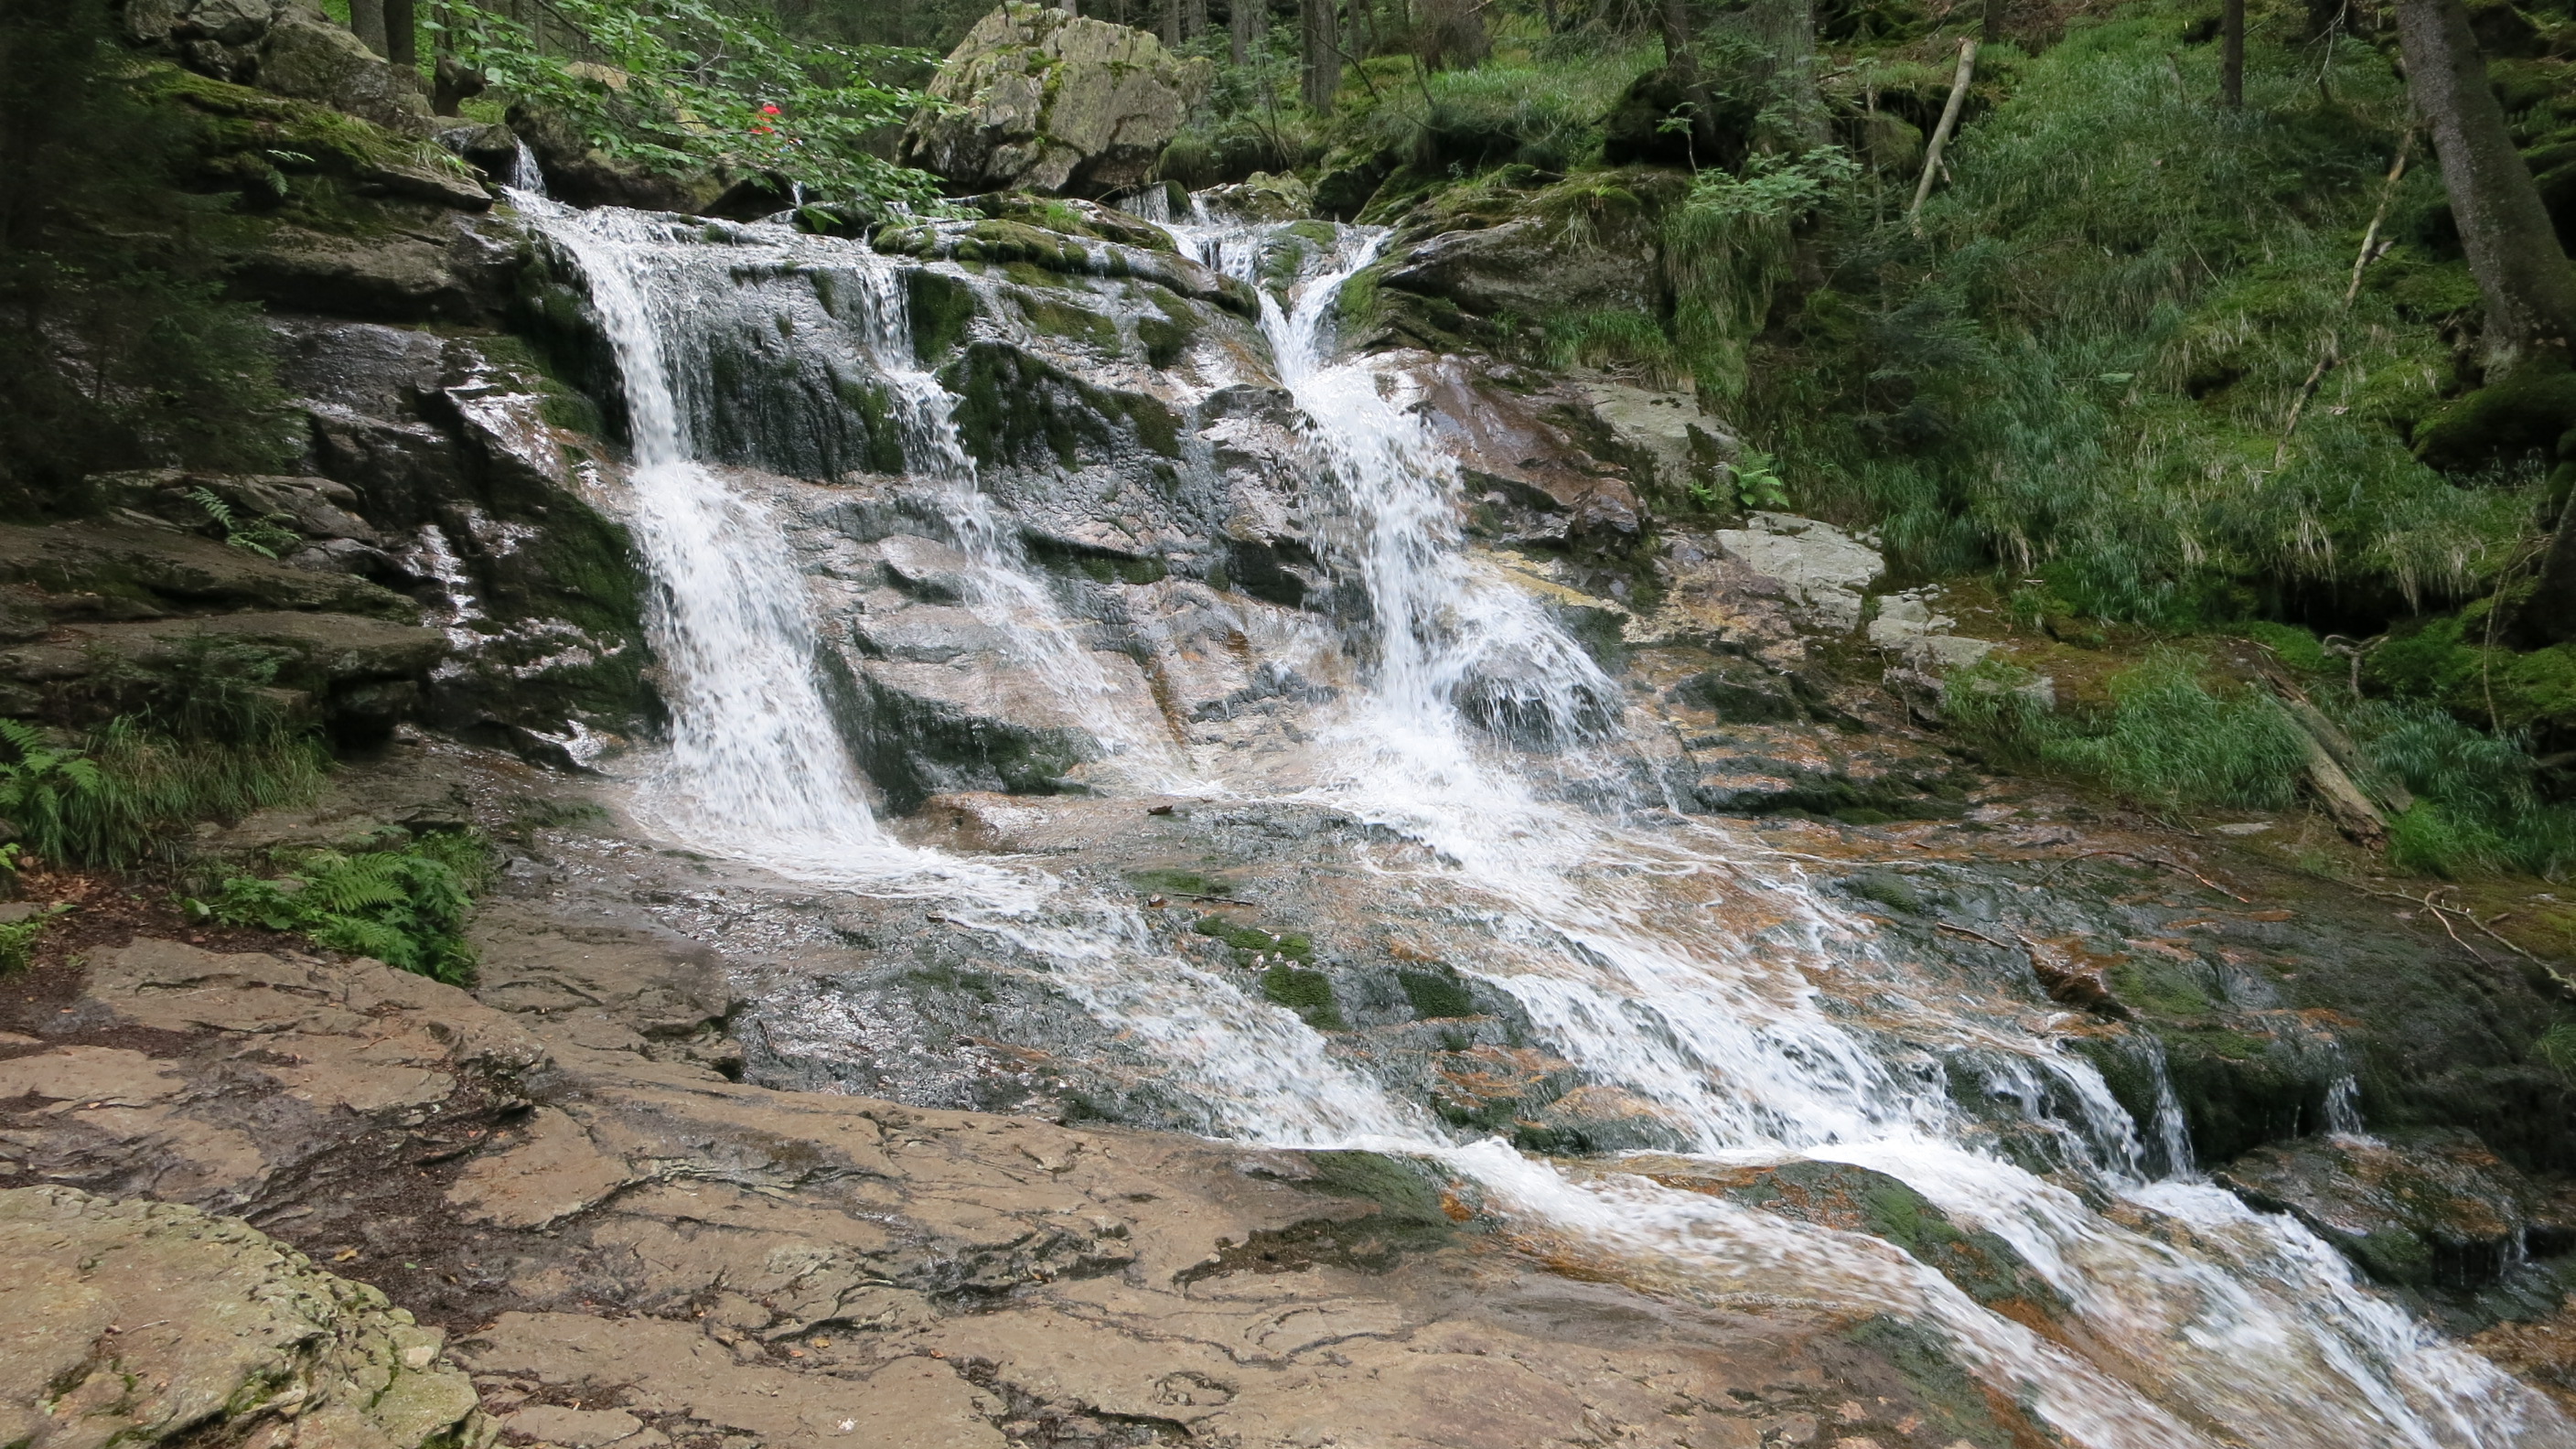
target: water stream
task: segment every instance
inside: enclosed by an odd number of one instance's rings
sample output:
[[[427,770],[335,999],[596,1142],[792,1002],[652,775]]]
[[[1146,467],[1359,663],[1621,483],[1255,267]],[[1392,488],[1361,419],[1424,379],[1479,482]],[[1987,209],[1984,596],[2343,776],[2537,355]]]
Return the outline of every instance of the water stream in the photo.
[[[2177,1109],[2150,1152],[2092,1069],[2004,1017],[1930,999],[1788,863],[1722,827],[1680,819],[1633,792],[1613,683],[1537,602],[1479,563],[1461,535],[1457,471],[1416,418],[1401,369],[1332,355],[1331,323],[1342,284],[1376,256],[1382,237],[1352,228],[1263,305],[1274,369],[1304,417],[1339,568],[1363,588],[1369,607],[1345,643],[1364,679],[1314,754],[1329,765],[1306,793],[1417,845],[1378,864],[1419,898],[1448,908],[1442,956],[1518,1001],[1551,1051],[1652,1105],[1698,1158],[1735,1166],[1814,1158],[1884,1171],[2013,1247],[2064,1302],[2067,1328],[2049,1337],[1991,1310],[1891,1243],[1799,1223],[1597,1163],[1563,1165],[1453,1134],[1346,1062],[1296,1017],[1163,950],[1133,908],[1028,870],[899,846],[877,826],[819,684],[809,598],[778,517],[706,457],[694,421],[714,414],[700,338],[713,291],[828,274],[834,304],[799,316],[795,343],[861,366],[896,399],[908,471],[939,486],[948,530],[973,563],[973,604],[1018,661],[1101,740],[1125,788],[1213,790],[1138,701],[1122,699],[977,483],[941,388],[913,359],[898,262],[780,227],[707,227],[611,210],[573,212],[525,195],[518,204],[577,266],[622,376],[635,456],[627,478],[637,539],[656,586],[650,625],[673,715],[671,744],[638,800],[651,827],[807,882],[940,899],[955,919],[1049,960],[1055,985],[1190,1086],[1215,1134],[1282,1146],[1365,1146],[1437,1159],[1525,1233],[1648,1289],[1711,1302],[1813,1302],[1896,1315],[1936,1331],[1970,1370],[2075,1443],[2096,1446],[2542,1445],[2576,1440],[2547,1402],[2356,1284],[2343,1258],[2301,1228],[2191,1179]],[[1973,1049],[2063,1148],[2046,1178],[1982,1146],[1948,1087],[1934,1050]],[[1201,216],[1173,235],[1205,263],[1258,284],[1278,231]],[[1856,974],[1887,1007],[1862,1022],[1819,982]]]

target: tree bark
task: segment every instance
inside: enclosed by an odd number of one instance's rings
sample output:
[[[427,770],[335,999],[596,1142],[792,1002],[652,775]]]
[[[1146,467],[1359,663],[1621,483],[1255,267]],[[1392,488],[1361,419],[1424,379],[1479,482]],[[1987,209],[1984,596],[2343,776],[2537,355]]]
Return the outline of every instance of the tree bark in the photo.
[[[1308,107],[1319,112],[1329,112],[1340,87],[1341,57],[1337,0],[1301,0],[1302,52],[1301,94]]]
[[[1162,0],[1158,27],[1159,37],[1167,47],[1177,47],[1181,42],[1181,19],[1184,0]]]
[[[2576,279],[2526,166],[2517,152],[2492,89],[2462,0],[2400,0],[2397,9],[2399,37],[2411,97],[2428,124],[2467,261],[2487,307],[2487,345],[2506,369],[2534,350],[2564,351],[2576,330]]]
[[[1252,0],[1229,0],[1229,32],[1231,61],[1237,67],[1249,64],[1251,47],[1256,35],[1258,21],[1265,18],[1266,0],[1259,4]]]
[[[418,64],[417,43],[418,31],[415,0],[381,0],[388,47],[382,52],[389,63],[407,70],[416,69]]]
[[[2245,0],[2224,0],[2222,15],[2222,47],[2220,93],[2222,106],[2241,109],[2243,103],[2243,80],[2245,25]]]
[[[387,53],[386,0],[350,0],[351,30],[371,52],[381,57]]]
[[[1182,38],[1184,42],[1195,39],[1207,30],[1208,16],[1206,0],[1184,0],[1182,12]]]
[[[2002,40],[2005,0],[1984,0],[1980,32],[1980,43],[1984,46],[1991,46]]]

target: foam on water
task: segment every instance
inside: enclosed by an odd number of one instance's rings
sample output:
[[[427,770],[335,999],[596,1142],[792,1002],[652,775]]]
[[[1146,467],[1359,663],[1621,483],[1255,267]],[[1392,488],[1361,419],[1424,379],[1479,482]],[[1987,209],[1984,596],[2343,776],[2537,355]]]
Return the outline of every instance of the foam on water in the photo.
[[[2288,1220],[2255,1214],[2215,1188],[2145,1176],[2150,1155],[2091,1068],[2006,1021],[1905,998],[1928,1041],[1900,1042],[1839,1015],[1818,977],[1871,961],[1866,929],[1809,892],[1794,866],[1714,826],[1658,818],[1653,799],[1598,802],[1634,774],[1614,718],[1618,689],[1535,601],[1477,562],[1461,537],[1457,471],[1415,416],[1409,380],[1370,360],[1333,361],[1329,328],[1343,282],[1378,256],[1382,235],[1349,228],[1284,299],[1264,294],[1264,330],[1334,500],[1336,560],[1370,602],[1347,644],[1367,678],[1317,755],[1336,764],[1310,794],[1426,846],[1405,884],[1452,908],[1457,963],[1518,1000],[1550,1049],[1651,1104],[1695,1153],[1723,1162],[1838,1160],[1896,1175],[1958,1219],[2008,1241],[2067,1304],[2082,1355],[1990,1310],[1889,1242],[1806,1225],[1598,1165],[1567,1169],[1491,1141],[1462,1142],[1346,1064],[1299,1019],[1160,949],[1136,912],[1029,870],[906,849],[880,831],[819,689],[807,594],[779,519],[702,459],[691,430],[707,368],[682,365],[709,297],[800,266],[827,268],[849,292],[796,346],[844,346],[895,398],[909,470],[941,486],[947,525],[974,564],[973,605],[1020,662],[1102,740],[1131,789],[1194,784],[1182,749],[1117,693],[977,487],[945,394],[913,358],[896,265],[861,246],[754,226],[726,231],[606,210],[576,214],[524,195],[517,202],[579,267],[623,377],[636,454],[629,478],[638,541],[656,585],[652,637],[666,669],[673,739],[639,812],[656,828],[803,880],[942,900],[953,919],[1048,959],[1050,980],[1193,1090],[1214,1133],[1279,1147],[1360,1146],[1436,1159],[1524,1234],[1652,1290],[1717,1303],[1817,1302],[1898,1316],[1935,1330],[1985,1383],[2084,1446],[2493,1446],[2576,1442],[2548,1403],[2357,1286],[2340,1256]],[[2059,1086],[2081,1120],[2056,1124],[2085,1193],[1978,1149],[1928,1046],[1985,1050],[2034,1104]],[[1174,235],[1205,262],[1258,284],[1276,232],[1201,215]],[[2170,1171],[2189,1166],[2177,1111],[2158,1144]],[[1904,999],[1903,972],[1887,966],[1872,985]]]

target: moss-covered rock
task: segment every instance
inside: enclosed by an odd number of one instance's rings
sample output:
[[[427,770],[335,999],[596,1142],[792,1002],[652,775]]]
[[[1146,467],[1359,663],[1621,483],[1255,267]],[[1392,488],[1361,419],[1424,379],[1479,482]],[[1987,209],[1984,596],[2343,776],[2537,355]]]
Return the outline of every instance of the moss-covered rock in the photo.
[[[2447,471],[2472,471],[2535,456],[2550,460],[2559,456],[2561,440],[2576,426],[2576,374],[2565,358],[2552,354],[2533,357],[2504,377],[2457,400],[2415,427],[2415,451],[2429,464]]]
[[[961,194],[1012,188],[1094,195],[1141,185],[1207,85],[1212,71],[1206,60],[1176,58],[1149,33],[1011,0],[978,23],[949,55],[929,91],[948,106],[926,109],[903,134],[901,161],[936,173]]]

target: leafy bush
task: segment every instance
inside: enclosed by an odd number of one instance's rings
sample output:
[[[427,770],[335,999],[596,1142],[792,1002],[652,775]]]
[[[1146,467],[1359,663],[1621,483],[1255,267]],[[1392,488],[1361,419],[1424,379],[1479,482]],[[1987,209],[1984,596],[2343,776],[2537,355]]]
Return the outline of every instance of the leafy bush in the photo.
[[[59,905],[14,922],[0,923],[0,977],[26,970],[32,965],[35,945],[45,929],[54,918],[71,910],[69,906]]]
[[[887,47],[830,45],[789,39],[763,19],[703,0],[653,0],[636,6],[609,0],[546,0],[546,14],[578,32],[585,55],[569,64],[523,22],[466,0],[456,0],[441,25],[459,61],[482,73],[491,89],[554,113],[611,155],[671,173],[702,168],[775,174],[805,187],[816,201],[921,199],[936,194],[932,177],[882,160],[868,149],[873,138],[904,123],[925,100],[919,93],[875,78],[892,67],[920,67],[936,57]]]
[[[2112,708],[2090,722],[2050,711],[2018,687],[2025,678],[2005,666],[1987,665],[1951,677],[1945,711],[1959,732],[1977,741],[1999,762],[2098,783],[2160,808],[2217,807],[2276,809],[2291,804],[2308,750],[2299,728],[2267,695],[2250,688],[2211,689],[2200,678],[2205,660],[2168,650],[2111,679]]]
[[[476,957],[461,935],[476,892],[489,877],[489,849],[477,835],[450,832],[425,835],[394,848],[345,853],[329,850],[282,852],[274,859],[285,871],[276,877],[238,876],[226,880],[211,901],[190,903],[220,921],[304,934],[322,946],[375,958],[395,967],[461,986],[469,980]]]

